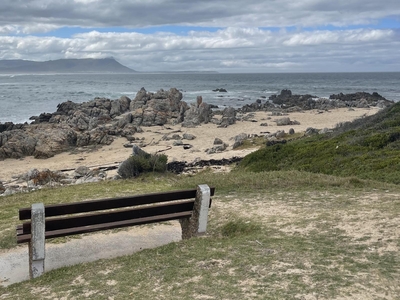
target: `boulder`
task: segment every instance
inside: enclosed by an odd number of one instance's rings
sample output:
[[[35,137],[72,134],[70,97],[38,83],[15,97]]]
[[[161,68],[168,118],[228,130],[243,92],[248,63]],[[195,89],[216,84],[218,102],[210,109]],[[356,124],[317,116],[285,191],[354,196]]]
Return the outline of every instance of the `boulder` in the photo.
[[[199,125],[202,123],[206,123],[210,122],[213,114],[212,111],[211,107],[206,103],[203,102],[199,104],[201,105],[193,104],[185,111],[183,120],[182,125],[184,127],[194,127]]]
[[[225,143],[219,138],[215,138],[213,144],[216,145],[221,145]]]
[[[192,134],[184,133],[182,139],[190,140],[194,140],[196,137],[196,136]]]
[[[236,123],[236,110],[232,107],[228,107],[224,109],[222,113],[222,117],[219,123],[220,126],[226,127],[228,126]]]
[[[232,147],[234,149],[235,149],[243,144],[243,143],[248,137],[248,135],[246,133],[242,133],[234,137],[234,143]]]

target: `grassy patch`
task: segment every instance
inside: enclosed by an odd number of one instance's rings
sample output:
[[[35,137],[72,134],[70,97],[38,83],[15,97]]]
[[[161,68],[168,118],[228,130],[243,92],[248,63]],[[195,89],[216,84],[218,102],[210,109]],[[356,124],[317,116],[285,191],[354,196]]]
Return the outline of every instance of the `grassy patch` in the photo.
[[[362,179],[369,179],[398,184],[400,180],[400,173],[398,169],[400,165],[400,102],[372,116],[360,119],[344,125],[331,134],[318,135],[292,141],[286,144],[281,144],[263,148],[245,157],[239,166],[243,169],[258,172],[262,171],[295,170],[339,176],[355,176]]]
[[[87,299],[275,299],[316,298],[320,299],[370,297],[375,299],[396,298],[400,295],[400,289],[397,284],[400,280],[400,242],[397,230],[400,219],[399,186],[350,177],[344,178],[296,171],[256,172],[234,172],[226,174],[201,173],[195,176],[166,176],[150,175],[131,180],[112,181],[103,183],[43,190],[28,194],[21,194],[0,198],[2,207],[0,221],[1,227],[0,240],[5,241],[8,228],[12,233],[9,237],[15,239],[12,222],[16,221],[16,209],[42,200],[48,203],[64,202],[188,188],[204,183],[216,186],[216,194],[213,199],[206,236],[169,244],[158,248],[145,250],[123,257],[66,267],[51,271],[39,278],[0,289],[0,299],[23,299],[64,298]],[[5,249],[15,247],[11,242],[2,244]]]

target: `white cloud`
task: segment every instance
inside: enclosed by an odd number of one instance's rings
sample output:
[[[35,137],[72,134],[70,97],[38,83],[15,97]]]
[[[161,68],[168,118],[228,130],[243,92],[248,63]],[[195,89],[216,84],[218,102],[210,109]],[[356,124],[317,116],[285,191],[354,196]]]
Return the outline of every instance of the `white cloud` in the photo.
[[[398,68],[400,60],[398,32],[391,30],[354,30],[303,32],[273,32],[256,28],[229,28],[212,32],[198,32],[185,36],[169,33],[143,34],[137,33],[103,33],[95,31],[76,35],[71,38],[41,37],[28,36],[24,37],[8,37],[0,36],[0,58],[17,58],[41,60],[63,58],[96,58],[114,56],[122,63],[138,71],[203,70],[236,71],[240,69],[254,71],[311,71],[324,70],[329,71],[328,67],[357,71],[356,66],[364,65],[376,69],[380,62],[382,68]]]
[[[373,25],[383,18],[392,18],[400,20],[400,6],[397,0],[296,0],[204,0],[195,2],[187,0],[121,0],[112,2],[103,0],[34,0],[26,1],[2,0],[0,7],[0,59],[19,58],[37,60],[65,58],[95,58],[113,56],[125,65],[141,71],[177,70],[264,71],[327,71],[400,70],[399,37],[399,29],[374,29]],[[33,36],[33,34],[50,32],[58,28],[72,27],[101,28],[119,27],[140,28],[165,25],[206,26],[201,30],[196,29],[184,34],[177,34],[160,29],[158,33],[144,34],[133,32],[102,32],[94,30],[65,38],[52,36]],[[358,29],[348,29],[350,25],[369,25]],[[320,30],[333,26],[345,26],[334,30]],[[216,31],[207,27],[218,27]]]

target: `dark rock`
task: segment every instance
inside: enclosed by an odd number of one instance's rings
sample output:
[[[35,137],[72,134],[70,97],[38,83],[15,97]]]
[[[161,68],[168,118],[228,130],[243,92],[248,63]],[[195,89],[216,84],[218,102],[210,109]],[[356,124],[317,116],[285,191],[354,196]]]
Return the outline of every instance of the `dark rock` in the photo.
[[[218,88],[211,91],[216,92],[225,92],[226,94],[227,90],[223,88]]]
[[[225,151],[228,146],[228,144],[224,143],[222,144],[218,144],[211,148],[212,149],[207,149],[206,152],[208,154],[212,154]]]
[[[268,147],[278,144],[285,144],[288,142],[285,140],[270,140],[266,142],[266,146]]]
[[[215,145],[221,145],[225,143],[219,138],[215,138],[214,142],[212,143]]]
[[[167,169],[168,171],[173,173],[178,174],[185,172],[187,170],[194,168],[200,167],[221,166],[229,165],[231,164],[238,163],[243,159],[240,157],[233,157],[233,158],[217,160],[216,159],[206,160],[201,160],[190,163],[180,161],[176,161],[168,163],[167,165]]]
[[[183,139],[189,140],[193,140],[197,137],[195,135],[186,133],[184,134],[183,135]]]
[[[306,129],[305,134],[306,136],[315,135],[313,134],[318,134],[319,132],[319,130],[315,128],[310,127]]]
[[[289,117],[284,117],[286,118],[283,118],[275,120],[275,121],[277,124],[277,126],[295,125],[299,125],[300,123],[296,121],[291,121]]]
[[[236,110],[232,107],[228,107],[224,109],[222,113],[222,117],[218,125],[225,127],[236,123]]]

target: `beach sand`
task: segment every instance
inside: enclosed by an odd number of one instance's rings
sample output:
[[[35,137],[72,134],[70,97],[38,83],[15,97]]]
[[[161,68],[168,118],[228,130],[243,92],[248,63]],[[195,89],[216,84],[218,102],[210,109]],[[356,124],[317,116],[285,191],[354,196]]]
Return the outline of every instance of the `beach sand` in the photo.
[[[355,108],[350,110],[346,108],[342,108],[327,111],[320,111],[314,110],[290,113],[284,116],[272,116],[271,112],[255,112],[250,121],[240,121],[225,128],[219,128],[214,123],[203,124],[194,128],[187,128],[180,125],[173,125],[146,127],[142,127],[143,133],[136,133],[133,137],[142,139],[139,143],[146,146],[142,149],[149,153],[160,151],[168,156],[168,161],[184,161],[191,162],[197,159],[216,159],[229,158],[237,156],[242,157],[258,149],[256,148],[241,150],[232,149],[233,142],[232,138],[241,133],[262,135],[266,132],[274,133],[281,129],[287,133],[291,127],[296,133],[303,132],[309,127],[320,129],[327,128],[332,129],[339,123],[353,120],[376,113],[380,109],[374,108]],[[74,169],[80,166],[86,166],[92,168],[100,166],[115,165],[127,159],[133,150],[123,146],[129,143],[126,138],[115,138],[111,145],[100,147],[96,149],[89,147],[78,148],[72,152],[66,152],[47,159],[35,159],[31,157],[26,157],[22,159],[7,159],[0,162],[0,182],[11,182],[15,176],[23,174],[34,168],[41,170],[46,168],[52,170]],[[192,145],[191,149],[186,150],[181,146],[173,146],[174,140],[162,140],[165,135],[179,134],[181,137],[185,132],[197,137],[193,140],[184,140],[183,142]],[[208,154],[204,151],[213,147],[214,138],[219,138],[229,145],[226,151],[220,153]],[[289,116],[291,121],[298,121],[300,125],[277,126],[274,120]],[[260,126],[261,123],[267,123],[269,126]]]

